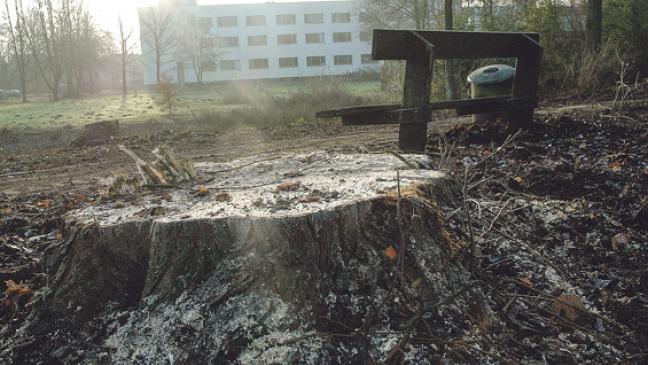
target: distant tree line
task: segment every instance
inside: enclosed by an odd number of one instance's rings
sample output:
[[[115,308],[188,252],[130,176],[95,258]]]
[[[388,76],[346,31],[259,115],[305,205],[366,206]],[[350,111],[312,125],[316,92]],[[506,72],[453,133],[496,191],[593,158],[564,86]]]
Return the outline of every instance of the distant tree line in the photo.
[[[111,34],[98,28],[81,0],[37,0],[26,5],[22,0],[4,0],[4,17],[0,34],[0,85],[14,85],[21,89],[23,101],[27,101],[28,92],[46,90],[50,93],[52,100],[59,100],[62,96],[71,97],[78,97],[84,92],[94,92],[97,85],[96,75],[100,63],[105,56],[115,53],[115,42]]]
[[[447,29],[475,31],[520,31],[539,32],[545,50],[541,78],[541,92],[556,94],[556,90],[572,95],[588,97],[616,83],[621,76],[632,80],[648,77],[648,1],[643,0],[415,0],[355,0],[368,28],[405,28],[427,30],[438,30]],[[458,96],[457,87],[465,93],[467,88],[460,88],[460,84],[471,70],[490,60],[480,61],[457,60],[454,65],[445,64],[445,76],[443,67],[435,67],[435,80],[443,80],[432,86],[436,96],[452,98]],[[384,77],[398,77],[399,64],[391,64],[383,70]],[[388,87],[394,83],[388,80],[383,83]]]
[[[203,79],[203,74],[214,65],[220,54],[217,38],[210,34],[211,23],[202,23],[200,22],[211,18],[203,18],[179,13],[171,7],[163,5],[159,6],[140,9],[140,21],[143,56],[151,59],[155,69],[156,81],[158,85],[171,75],[164,75],[163,68],[165,64],[174,63],[174,67],[166,67],[183,73],[185,63],[192,69],[197,83],[202,85]],[[177,69],[178,65],[183,65],[181,70]],[[184,80],[177,80],[180,84]]]

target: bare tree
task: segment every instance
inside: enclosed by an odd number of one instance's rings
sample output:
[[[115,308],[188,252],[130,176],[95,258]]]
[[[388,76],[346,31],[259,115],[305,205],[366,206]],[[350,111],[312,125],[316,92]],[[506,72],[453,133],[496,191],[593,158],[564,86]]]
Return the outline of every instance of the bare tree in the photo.
[[[376,27],[393,28],[414,28],[420,30],[432,30],[435,24],[439,24],[436,19],[442,11],[441,6],[441,0],[360,0],[359,5],[363,14],[367,17],[372,25]]]
[[[152,52],[155,61],[156,69],[156,82],[160,84],[161,78],[161,67],[165,62],[164,57],[169,55],[176,47],[179,39],[173,27],[175,21],[173,14],[168,8],[160,6],[140,9],[141,39],[143,47],[143,52]]]
[[[53,100],[59,100],[59,88],[64,72],[62,38],[62,30],[60,24],[56,18],[53,5],[51,0],[37,0],[36,7],[31,9],[24,18],[22,23],[26,25],[28,43],[35,62],[44,82],[51,92]]]
[[[208,32],[212,24],[206,23],[199,23],[199,19],[193,16],[188,18],[185,36],[183,42],[182,52],[189,58],[197,81],[201,85],[203,81],[203,74],[205,70],[205,66],[211,62],[215,62],[217,55],[218,57],[217,45],[214,41],[214,37]]]
[[[127,96],[127,68],[128,56],[132,49],[133,49],[133,45],[129,45],[128,43],[133,32],[132,28],[126,33],[124,29],[123,19],[120,13],[118,20],[119,24],[120,43],[121,59],[122,86],[122,92],[123,96]]]
[[[16,63],[19,75],[21,87],[22,103],[27,102],[27,62],[26,47],[25,30],[23,22],[23,11],[22,0],[16,0],[14,3],[14,8],[16,16],[15,26],[12,20],[9,0],[5,0],[5,5],[10,47],[13,53],[13,57]]]

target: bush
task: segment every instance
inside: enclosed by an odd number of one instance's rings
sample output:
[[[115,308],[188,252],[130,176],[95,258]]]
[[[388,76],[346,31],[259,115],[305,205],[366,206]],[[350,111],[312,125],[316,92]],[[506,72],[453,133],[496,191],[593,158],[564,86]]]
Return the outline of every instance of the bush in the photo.
[[[315,122],[315,113],[319,111],[344,107],[367,104],[375,101],[370,98],[356,96],[343,89],[341,78],[322,77],[308,80],[306,89],[295,92],[287,96],[274,96],[258,87],[239,86],[235,89],[231,88],[220,97],[227,96],[228,100],[243,105],[229,112],[206,109],[193,113],[194,120],[201,125],[209,125],[219,128],[230,128],[236,126],[247,126],[260,127],[283,124]]]
[[[159,104],[168,106],[169,110],[169,114],[172,114],[172,110],[176,95],[176,86],[170,82],[168,78],[164,74],[160,81],[156,86],[156,90],[160,96]]]
[[[620,62],[624,58],[618,54],[618,48],[609,42],[607,42],[597,51],[585,48],[574,54],[564,70],[565,76],[565,83],[562,88],[581,97],[593,97],[608,90],[610,86],[615,84],[619,78]]]

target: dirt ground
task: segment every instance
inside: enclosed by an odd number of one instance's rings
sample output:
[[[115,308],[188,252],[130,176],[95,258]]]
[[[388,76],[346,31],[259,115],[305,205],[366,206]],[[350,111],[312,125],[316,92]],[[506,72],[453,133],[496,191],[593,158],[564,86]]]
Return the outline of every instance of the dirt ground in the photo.
[[[127,126],[123,138],[120,142],[146,159],[151,157],[150,152],[157,146],[163,144],[170,146],[177,155],[197,161],[209,161],[218,162],[246,156],[280,152],[301,152],[315,150],[367,151],[390,147],[394,149],[398,128],[391,126],[368,127],[344,127],[335,122],[318,124],[302,123],[289,125],[279,129],[237,128],[221,132],[217,130],[199,130],[190,126],[174,125],[160,126]],[[84,191],[96,185],[97,180],[117,174],[128,174],[135,171],[132,160],[113,144],[84,148],[62,147],[53,146],[45,149],[37,148],[39,138],[48,138],[42,135],[32,137],[34,150],[5,157],[0,163],[0,189],[7,195],[73,191]],[[25,140],[20,147],[23,152],[32,147]],[[72,138],[64,138],[61,143],[69,142]]]
[[[531,130],[518,132],[501,123],[474,125],[443,121],[429,134],[428,153],[437,160],[437,168],[447,171],[464,184],[464,209],[445,213],[448,226],[473,254],[472,271],[483,284],[489,306],[498,319],[485,321],[482,329],[485,342],[438,349],[460,354],[464,362],[478,361],[482,355],[506,364],[523,363],[645,363],[648,359],[648,271],[645,266],[648,253],[648,111],[640,108],[618,114],[607,108],[546,108],[540,111]],[[39,262],[47,246],[63,238],[62,213],[100,201],[99,180],[118,174],[133,175],[137,172],[131,159],[112,144],[80,148],[66,147],[73,137],[64,130],[19,137],[6,130],[1,137],[5,147],[14,140],[18,153],[0,155],[0,287],[6,293],[0,304],[0,314],[4,319],[0,339],[11,338],[29,312],[29,298],[47,283]],[[396,149],[397,126],[343,127],[336,120],[316,123],[294,123],[277,129],[247,128],[223,130],[206,130],[180,123],[127,126],[120,141],[145,159],[151,159],[150,151],[161,143],[172,147],[177,155],[199,161],[226,161],[251,155],[320,150],[361,153],[383,152]]]

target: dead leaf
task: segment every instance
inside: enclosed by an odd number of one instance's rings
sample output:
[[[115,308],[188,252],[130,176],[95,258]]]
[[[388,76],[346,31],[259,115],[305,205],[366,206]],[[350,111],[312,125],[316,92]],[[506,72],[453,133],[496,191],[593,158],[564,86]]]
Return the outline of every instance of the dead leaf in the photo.
[[[518,282],[522,285],[528,288],[533,288],[534,286],[533,282],[532,282],[530,277],[520,277],[522,278],[518,278]]]
[[[167,192],[162,195],[162,199],[166,201],[172,201],[173,195],[169,192]]]
[[[5,295],[10,298],[16,296],[27,296],[31,295],[33,291],[29,288],[26,286],[19,284],[12,280],[6,280],[4,284],[8,287],[5,291]]]
[[[62,232],[59,230],[57,230],[55,234],[55,240],[60,241],[61,241],[63,236],[62,237]]]
[[[524,180],[522,176],[516,176],[514,179],[517,183],[521,185],[522,184]]]
[[[302,183],[298,180],[293,180],[295,181],[290,181],[280,184],[275,187],[280,191],[292,191],[296,190],[300,187]]]
[[[630,239],[630,235],[627,233],[622,232],[614,235],[611,239],[611,247],[614,251],[618,250],[620,246],[625,246],[629,243]]]
[[[196,194],[200,196],[205,196],[209,195],[209,189],[205,186],[200,186]]]
[[[12,280],[6,280],[5,283],[7,287],[5,291],[5,298],[0,299],[0,315],[6,315],[7,313],[13,316],[20,312],[28,306],[33,293],[33,290],[26,286],[19,284]]]
[[[398,256],[397,250],[393,248],[395,247],[389,246],[385,249],[385,253],[388,258],[392,260],[396,259]]]
[[[620,160],[614,160],[608,164],[608,168],[614,171],[616,171],[620,170],[623,164],[624,163]]]
[[[232,201],[232,198],[230,194],[223,192],[224,193],[219,193],[216,197],[216,201],[221,202],[228,202]]]
[[[1,208],[0,211],[0,215],[8,215],[12,213],[12,209],[10,208]]]
[[[35,206],[40,208],[47,209],[51,208],[53,205],[53,201],[50,199],[46,199],[40,200],[41,199],[37,200],[34,203]]]
[[[567,319],[571,321],[575,321],[581,316],[583,312],[584,306],[579,297],[575,295],[561,295],[556,299],[555,299],[552,305],[552,312],[556,315]]]

